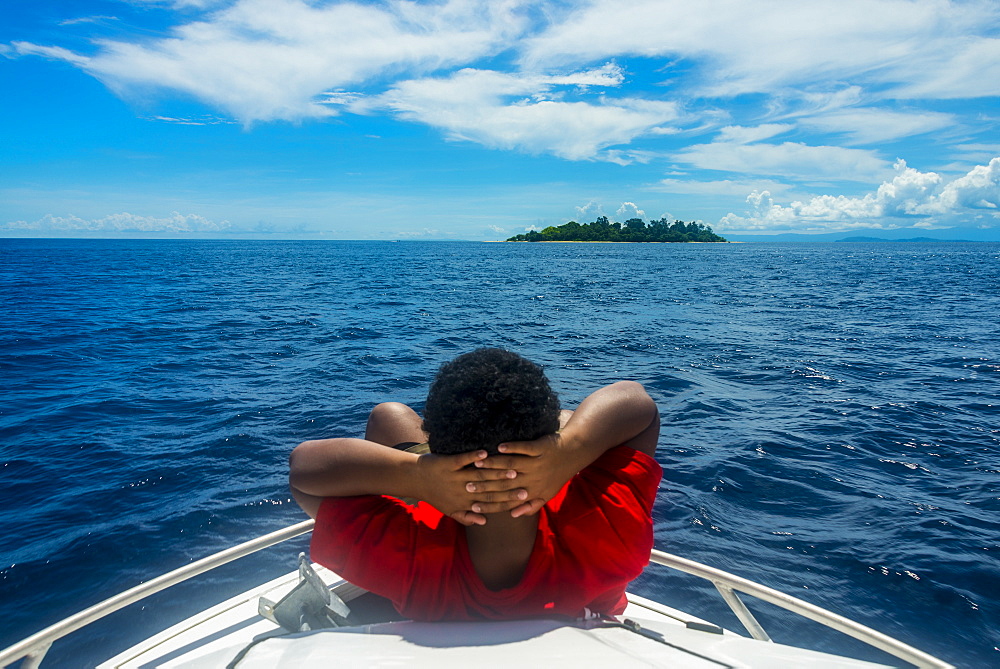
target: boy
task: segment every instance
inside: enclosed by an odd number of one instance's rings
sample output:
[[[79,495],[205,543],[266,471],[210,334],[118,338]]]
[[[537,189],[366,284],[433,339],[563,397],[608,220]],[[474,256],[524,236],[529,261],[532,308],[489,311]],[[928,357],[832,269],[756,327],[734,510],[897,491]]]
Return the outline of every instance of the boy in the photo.
[[[618,614],[625,608],[624,588],[646,566],[652,544],[651,512],[662,470],[653,457],[660,429],[657,407],[638,383],[618,382],[592,393],[574,412],[562,411],[540,367],[521,357],[500,349],[479,349],[442,366],[430,389],[423,422],[411,408],[395,403],[379,404],[370,415],[365,439],[329,439],[302,443],[292,452],[290,482],[295,500],[316,520],[311,549],[313,559],[353,583],[391,600],[401,615],[418,620],[468,620],[560,615],[580,617],[589,613]],[[427,441],[430,453],[419,455],[392,447]],[[412,508],[397,497],[424,500]]]

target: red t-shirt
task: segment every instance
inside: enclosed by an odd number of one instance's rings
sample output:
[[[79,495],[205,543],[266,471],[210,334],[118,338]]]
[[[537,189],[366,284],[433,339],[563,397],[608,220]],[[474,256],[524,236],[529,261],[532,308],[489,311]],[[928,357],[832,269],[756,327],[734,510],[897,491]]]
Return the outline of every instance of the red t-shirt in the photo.
[[[520,583],[510,588],[496,591],[487,588],[477,574],[470,557],[463,526],[422,501],[415,507],[388,496],[325,498],[318,513],[311,543],[311,558],[359,586],[391,600],[400,614],[415,620],[455,620],[498,619],[553,615],[583,616],[585,608],[605,614],[620,614],[626,606],[625,588],[646,566],[653,543],[651,512],[662,471],[654,459],[629,447],[612,448],[571,480],[539,511],[536,541]]]

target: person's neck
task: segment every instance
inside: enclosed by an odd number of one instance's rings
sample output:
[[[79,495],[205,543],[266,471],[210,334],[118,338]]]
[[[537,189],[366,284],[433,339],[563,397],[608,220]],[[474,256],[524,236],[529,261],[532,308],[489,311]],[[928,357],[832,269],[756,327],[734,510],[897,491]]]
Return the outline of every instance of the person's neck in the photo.
[[[521,580],[534,546],[538,523],[538,515],[513,518],[507,512],[487,515],[486,525],[472,525],[465,528],[470,557],[478,575],[489,590],[499,590],[515,586]]]

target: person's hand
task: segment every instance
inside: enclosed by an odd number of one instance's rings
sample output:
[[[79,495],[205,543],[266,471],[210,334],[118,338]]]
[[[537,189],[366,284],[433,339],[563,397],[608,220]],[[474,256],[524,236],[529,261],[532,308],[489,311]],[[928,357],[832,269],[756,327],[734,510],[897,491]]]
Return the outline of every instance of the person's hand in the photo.
[[[501,505],[479,503],[476,508],[486,513],[510,510],[513,518],[537,513],[548,501],[554,497],[568,480],[577,473],[573,459],[568,456],[568,448],[560,434],[551,434],[532,441],[510,442],[499,445],[500,455],[473,460],[475,467],[481,471],[516,471],[516,489],[526,491],[527,495],[521,504],[505,503]],[[501,493],[511,485],[510,479],[485,478],[481,483],[471,482],[468,489],[479,498],[488,493]]]
[[[417,459],[417,474],[420,478],[421,499],[463,525],[482,525],[486,523],[485,513],[511,510],[524,502],[529,497],[525,490],[518,488],[514,480],[518,476],[514,469],[497,467],[479,468],[466,468],[468,465],[485,460],[489,453],[481,450],[454,455],[422,454]],[[490,485],[488,492],[475,486]]]

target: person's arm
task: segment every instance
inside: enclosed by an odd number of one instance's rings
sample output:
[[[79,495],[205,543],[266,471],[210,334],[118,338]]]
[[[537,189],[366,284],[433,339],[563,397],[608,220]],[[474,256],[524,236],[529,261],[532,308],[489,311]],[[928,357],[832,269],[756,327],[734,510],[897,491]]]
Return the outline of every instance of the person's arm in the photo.
[[[470,471],[463,468],[486,457],[486,451],[476,451],[452,456],[418,455],[394,449],[362,439],[340,438],[303,442],[291,453],[289,482],[293,496],[302,508],[312,517],[316,517],[323,498],[365,495],[385,495],[421,499],[463,524],[484,524],[486,518],[469,510],[474,498],[465,487],[470,478],[490,480],[506,479],[515,475],[512,471],[497,468]],[[497,505],[512,508],[528,497],[525,492],[513,489],[498,495]]]
[[[484,469],[517,470],[516,479],[493,479],[467,484],[478,500],[471,508],[475,512],[490,513],[507,510],[500,502],[506,492],[514,486],[528,491],[528,501],[511,510],[513,517],[535,513],[562,488],[567,481],[610,449],[617,446],[627,446],[653,457],[658,442],[660,419],[656,405],[639,383],[623,381],[602,388],[588,396],[575,411],[560,433],[546,436],[532,442],[513,442],[500,445],[499,450],[505,454],[475,461],[475,466]]]
[[[641,384],[631,381],[621,381],[595,391],[580,404],[560,433],[564,455],[568,456],[578,471],[586,467],[611,448],[624,445],[643,452],[652,457],[656,449],[659,432],[659,414],[656,406]]]

